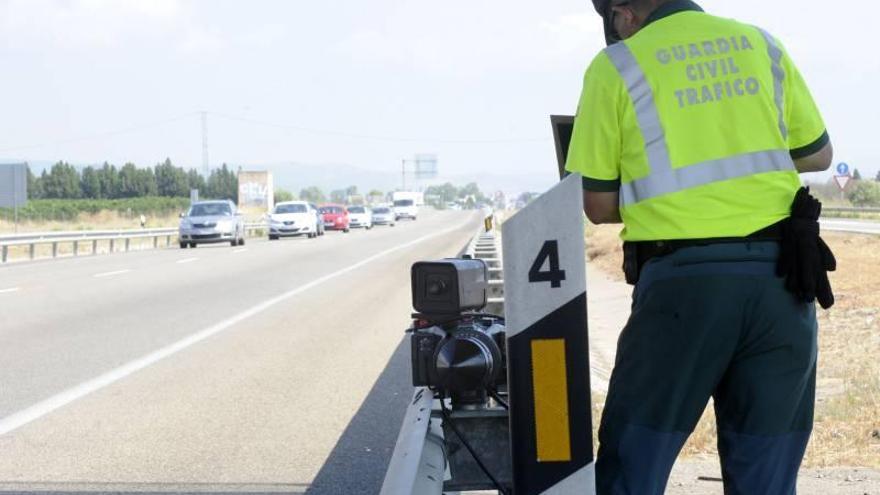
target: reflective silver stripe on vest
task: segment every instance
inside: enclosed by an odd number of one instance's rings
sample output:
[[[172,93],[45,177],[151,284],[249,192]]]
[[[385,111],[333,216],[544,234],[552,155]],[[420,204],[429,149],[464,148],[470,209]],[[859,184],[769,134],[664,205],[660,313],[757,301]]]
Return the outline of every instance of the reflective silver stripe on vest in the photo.
[[[632,52],[624,42],[619,42],[605,49],[606,54],[621,76],[634,106],[637,122],[644,139],[650,172],[648,176],[626,184],[622,184],[620,190],[620,206],[630,206],[646,200],[691,188],[762,173],[796,170],[788,150],[772,150],[749,153],[699,163],[676,169],[672,168],[668,147],[652,90],[645,75]],[[775,98],[780,118],[780,130],[787,140],[787,131],[784,125],[783,112],[784,96],[782,86],[784,75],[781,65],[782,53],[777,44],[768,42],[773,66],[775,85]]]
[[[785,73],[781,63],[783,53],[776,41],[770,34],[762,29],[758,28],[764,37],[768,48],[768,53],[772,62],[772,71],[774,79],[774,97],[778,112],[779,124],[780,131],[784,140],[788,141],[788,132],[784,117],[784,85]]]
[[[645,178],[621,185],[620,194],[620,204],[627,206],[656,197],[714,183],[763,173],[796,170],[788,150],[772,150],[745,154],[704,162],[663,173],[653,173]]]
[[[631,51],[625,43],[619,42],[607,48],[606,53],[624,80],[633,103],[637,120],[645,142],[647,158],[652,172],[658,172],[664,170],[672,170],[667,144],[652,90],[645,75]]]

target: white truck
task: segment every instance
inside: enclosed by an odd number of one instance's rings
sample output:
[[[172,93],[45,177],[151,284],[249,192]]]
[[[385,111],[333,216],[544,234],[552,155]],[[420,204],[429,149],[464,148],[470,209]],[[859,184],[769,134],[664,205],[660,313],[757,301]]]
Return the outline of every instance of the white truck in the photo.
[[[418,207],[424,204],[424,197],[423,193],[406,191],[397,191],[392,194],[393,208],[396,220],[403,218],[409,218],[413,220],[417,220],[418,211]]]

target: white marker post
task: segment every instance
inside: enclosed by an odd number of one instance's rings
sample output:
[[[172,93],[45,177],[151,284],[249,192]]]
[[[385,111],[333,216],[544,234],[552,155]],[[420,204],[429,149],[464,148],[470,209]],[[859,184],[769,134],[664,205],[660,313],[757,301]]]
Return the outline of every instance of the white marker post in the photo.
[[[559,494],[595,494],[586,298],[586,275],[584,251],[584,226],[581,176],[574,173],[502,225],[504,283],[514,492],[518,495]]]

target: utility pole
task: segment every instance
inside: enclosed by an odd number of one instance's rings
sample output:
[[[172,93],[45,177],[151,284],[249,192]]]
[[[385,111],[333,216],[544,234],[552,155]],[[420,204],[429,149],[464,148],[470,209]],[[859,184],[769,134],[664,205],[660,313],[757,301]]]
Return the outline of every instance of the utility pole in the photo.
[[[202,110],[201,115],[202,139],[202,162],[203,174],[206,180],[210,173],[210,169],[208,151],[208,141],[207,118],[207,112]]]
[[[18,167],[13,166],[13,195],[14,217],[14,233],[18,234],[18,204],[19,200],[18,195],[18,179],[17,175],[18,171]]]
[[[406,159],[402,159],[402,190],[404,191],[408,190],[406,188],[406,169],[405,171],[406,165]]]

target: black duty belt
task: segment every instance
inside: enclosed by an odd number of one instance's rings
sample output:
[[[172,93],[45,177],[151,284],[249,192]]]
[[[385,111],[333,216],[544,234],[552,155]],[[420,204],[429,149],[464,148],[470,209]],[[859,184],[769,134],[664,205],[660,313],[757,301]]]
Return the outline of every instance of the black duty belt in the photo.
[[[692,247],[755,241],[781,241],[783,234],[782,221],[743,237],[736,237],[693,239],[624,242],[623,248],[624,258],[623,268],[627,283],[635,285],[638,281],[642,267],[653,258],[669,255],[680,249]]]
[[[639,242],[625,242],[623,267],[627,282],[634,285],[638,282],[642,267],[653,258],[668,255],[682,248],[718,244],[757,241],[778,241],[781,247],[775,274],[785,280],[786,289],[801,303],[810,303],[817,301],[826,310],[834,304],[834,295],[827,273],[836,269],[836,259],[827,244],[821,239],[819,219],[822,207],[821,202],[810,195],[809,188],[799,188],[792,203],[790,217],[745,237]]]

